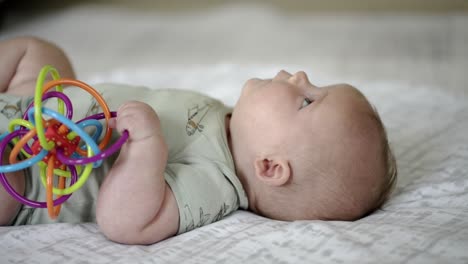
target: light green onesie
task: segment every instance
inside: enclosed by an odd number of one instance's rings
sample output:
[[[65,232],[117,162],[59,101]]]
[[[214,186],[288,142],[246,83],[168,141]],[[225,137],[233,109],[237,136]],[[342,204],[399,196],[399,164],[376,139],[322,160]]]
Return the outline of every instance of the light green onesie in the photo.
[[[225,128],[225,118],[232,110],[219,101],[195,92],[175,90],[154,90],[142,87],[111,84],[101,84],[93,87],[104,97],[111,111],[116,111],[121,104],[129,100],[143,101],[155,109],[160,119],[162,130],[169,148],[168,162],[165,172],[165,178],[172,190],[178,203],[180,218],[179,234],[218,220],[240,208],[248,209],[248,201],[244,190],[235,173],[233,161],[228,145]],[[88,180],[62,207],[62,211],[56,221],[50,220],[47,214],[47,209],[34,209],[23,206],[12,225],[60,222],[84,222],[95,221],[95,208],[98,190],[100,184],[115,160],[117,154],[106,160],[100,168],[94,169]],[[0,133],[6,131],[9,120],[19,116],[31,99],[29,98],[0,94]],[[72,101],[75,121],[95,113],[102,112],[96,101],[88,94],[77,88],[66,88],[66,93]],[[37,167],[27,172],[26,198],[45,201],[45,190],[38,177]],[[55,111],[55,99],[45,105]],[[138,180],[138,174],[128,176],[130,180]]]

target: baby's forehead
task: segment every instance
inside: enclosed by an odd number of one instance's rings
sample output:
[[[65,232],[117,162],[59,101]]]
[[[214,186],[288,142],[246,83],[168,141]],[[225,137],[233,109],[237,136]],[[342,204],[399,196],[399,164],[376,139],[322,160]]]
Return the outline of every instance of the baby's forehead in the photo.
[[[375,115],[375,111],[373,107],[364,95],[357,89],[351,86],[346,85],[344,86],[337,86],[336,88],[332,88],[328,90],[328,108],[323,110],[335,113],[335,118],[342,119],[337,121],[342,122],[345,120],[350,120],[354,122],[362,119],[366,119],[370,116]]]
[[[345,102],[349,104],[361,104],[366,107],[368,107],[369,103],[367,99],[362,92],[353,86],[345,84],[340,84],[332,86],[328,87],[326,92],[330,93],[341,103]]]
[[[345,87],[345,88],[338,87],[330,90],[329,97],[327,102],[323,101],[323,106],[315,113],[311,113],[311,123],[306,125],[306,129],[305,133],[309,135],[308,142],[327,152],[337,154],[333,156],[342,156],[341,152],[353,151],[354,147],[365,148],[370,144],[376,143],[380,137],[379,120],[377,115],[373,108],[364,96],[357,89]]]

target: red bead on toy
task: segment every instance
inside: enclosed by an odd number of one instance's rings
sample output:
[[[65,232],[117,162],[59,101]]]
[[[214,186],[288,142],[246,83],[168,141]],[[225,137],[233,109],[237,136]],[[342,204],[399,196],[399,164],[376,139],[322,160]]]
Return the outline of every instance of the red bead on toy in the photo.
[[[72,155],[76,150],[80,141],[80,137],[78,136],[71,140],[67,138],[68,129],[55,119],[51,119],[46,122],[44,126],[46,129],[45,136],[48,142],[54,142],[55,145],[43,159],[44,162],[47,163],[51,156],[56,156],[56,151],[58,150],[62,151],[64,155],[68,157]],[[32,143],[31,149],[34,155],[36,155],[42,150],[42,146],[37,138],[36,141]],[[61,161],[55,157],[54,168],[59,168],[63,165]]]

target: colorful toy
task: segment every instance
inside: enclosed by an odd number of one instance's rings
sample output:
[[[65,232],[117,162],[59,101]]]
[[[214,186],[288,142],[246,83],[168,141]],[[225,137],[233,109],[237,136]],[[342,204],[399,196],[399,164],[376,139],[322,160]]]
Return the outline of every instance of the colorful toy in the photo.
[[[23,114],[23,119],[13,119],[9,125],[9,131],[0,136],[0,181],[8,193],[18,201],[28,206],[36,208],[47,208],[50,217],[54,219],[58,216],[62,203],[69,199],[72,193],[78,190],[88,178],[92,169],[101,165],[103,160],[118,150],[128,139],[128,132],[124,131],[119,139],[112,145],[106,149],[111,137],[112,131],[108,124],[110,118],[115,117],[116,113],[110,111],[106,103],[100,94],[87,84],[77,80],[63,78],[61,79],[56,69],[51,66],[45,66],[39,74],[36,86],[34,100]],[[41,180],[46,189],[46,202],[40,202],[27,199],[12,188],[7,179],[5,173],[17,171],[30,167],[36,164],[39,166]],[[63,92],[62,85],[70,85],[83,89],[92,95],[102,108],[103,113],[98,114],[87,117],[75,123],[71,121],[73,114],[73,107],[71,101]],[[42,106],[43,102],[52,98],[57,98],[58,112]],[[9,164],[3,165],[3,159],[8,143],[13,143],[13,148],[9,156]],[[97,143],[103,131],[100,119],[105,119],[106,126],[105,133],[101,142]],[[94,133],[91,137],[84,129],[91,126],[96,128]],[[28,159],[18,162],[18,156],[20,152]],[[45,79],[50,72],[53,80],[44,84]],[[58,183],[58,188],[54,187],[54,178]],[[70,178],[68,187],[65,187],[67,178]],[[80,141],[84,141],[85,145],[80,147]],[[44,115],[50,118],[45,120]],[[54,194],[58,197],[53,199]]]

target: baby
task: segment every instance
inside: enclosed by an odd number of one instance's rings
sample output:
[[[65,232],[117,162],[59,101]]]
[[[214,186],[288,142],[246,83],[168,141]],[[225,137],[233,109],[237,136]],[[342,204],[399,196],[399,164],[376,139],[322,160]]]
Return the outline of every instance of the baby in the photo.
[[[388,143],[385,130],[376,111],[356,88],[346,84],[318,87],[311,84],[304,72],[290,73],[281,70],[273,79],[250,79],[245,84],[240,97],[232,110],[218,101],[194,92],[171,90],[156,90],[111,84],[94,86],[102,95],[112,109],[118,109],[117,117],[109,124],[121,133],[126,129],[130,136],[116,158],[110,158],[64,205],[57,221],[64,222],[96,221],[103,233],[111,240],[128,244],[150,244],[221,219],[237,209],[244,209],[268,218],[287,221],[302,220],[357,220],[379,208],[389,196],[397,176],[396,164]],[[25,37],[0,42],[0,102],[18,107],[18,113],[0,114],[0,134],[5,132],[7,121],[18,116],[31,99],[39,70],[46,64],[54,65],[63,77],[76,78],[66,55],[56,46],[40,39]],[[12,198],[0,186],[0,225],[33,224],[55,222],[47,218],[47,210],[26,208]],[[30,198],[43,199],[35,171],[7,173],[7,179],[17,191]],[[74,91],[79,89],[66,89],[75,105],[81,106],[83,115],[90,114],[95,105],[90,98],[81,98]],[[9,153],[2,158],[5,165]]]

